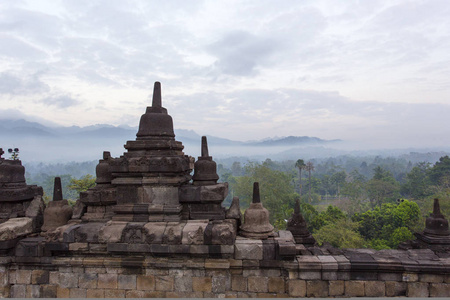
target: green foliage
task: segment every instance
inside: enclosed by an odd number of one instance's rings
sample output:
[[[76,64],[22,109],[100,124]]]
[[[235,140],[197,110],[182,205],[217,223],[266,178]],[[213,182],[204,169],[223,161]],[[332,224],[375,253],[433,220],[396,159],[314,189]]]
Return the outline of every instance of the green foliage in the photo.
[[[96,184],[95,182],[96,178],[89,174],[83,176],[79,179],[72,178],[70,181],[70,185],[67,187],[71,190],[73,190],[79,193],[82,192],[86,191],[90,188],[95,186]]]
[[[235,183],[230,184],[235,196],[238,196],[243,207],[248,207],[252,199],[253,187],[253,182],[259,182],[261,201],[265,208],[269,209],[271,222],[274,223],[278,219],[285,219],[285,210],[283,210],[283,205],[288,205],[288,207],[293,208],[295,201],[298,195],[294,190],[294,186],[291,182],[291,176],[284,172],[272,170],[268,166],[269,162],[266,161],[262,164],[254,163],[250,163],[245,166],[245,176],[235,177]]]
[[[409,196],[415,199],[419,199],[428,196],[432,194],[431,185],[431,181],[429,176],[430,168],[430,163],[421,162],[417,166],[413,167],[411,171],[406,175],[406,180],[404,184],[402,184],[401,190],[403,195]]]
[[[400,242],[412,237],[412,233],[410,229],[416,224],[420,216],[419,206],[413,201],[404,200],[404,201],[397,205],[396,204],[386,203],[360,214],[355,214],[351,220],[355,221],[359,223],[358,231],[363,237],[377,247],[382,247],[379,245],[385,245],[389,247],[396,247]]]
[[[325,242],[329,242],[332,246],[342,248],[360,248],[364,246],[364,239],[357,231],[358,223],[352,222],[346,218],[341,218],[322,227],[315,233],[313,235],[317,242],[321,245]]]
[[[435,164],[430,170],[429,175],[431,182],[436,185],[439,185],[443,183],[443,181],[447,181],[450,176],[450,157],[448,156],[443,156]]]

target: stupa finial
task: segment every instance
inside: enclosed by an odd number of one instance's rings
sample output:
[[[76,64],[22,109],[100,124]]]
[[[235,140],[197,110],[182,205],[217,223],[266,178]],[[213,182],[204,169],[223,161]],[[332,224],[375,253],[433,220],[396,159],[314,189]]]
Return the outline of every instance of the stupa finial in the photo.
[[[433,215],[437,216],[441,215],[439,200],[440,199],[436,198],[434,199],[433,210]]]
[[[204,157],[209,157],[209,153],[208,149],[207,138],[206,136],[202,136],[201,152],[201,156]]]
[[[299,198],[297,198],[295,203],[294,210],[294,214],[300,214],[300,202]]]
[[[63,200],[62,187],[61,182],[61,178],[59,177],[55,177],[54,182],[54,188],[53,197],[53,201],[59,201]]]
[[[160,81],[159,83],[158,81],[154,83],[154,87],[152,103],[152,107],[162,107],[161,87]]]
[[[252,203],[259,203],[261,202],[260,198],[259,183],[260,182],[254,182],[253,189],[253,196]]]

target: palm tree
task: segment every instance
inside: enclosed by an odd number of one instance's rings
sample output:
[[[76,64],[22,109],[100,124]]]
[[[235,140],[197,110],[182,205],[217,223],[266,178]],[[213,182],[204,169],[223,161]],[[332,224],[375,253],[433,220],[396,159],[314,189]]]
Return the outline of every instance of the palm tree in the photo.
[[[314,167],[313,163],[310,161],[309,160],[306,164],[305,168],[308,172],[309,189],[309,203],[311,203],[311,172],[315,170]]]
[[[301,200],[302,192],[302,170],[305,169],[306,166],[303,159],[298,159],[295,164],[295,167],[298,168],[299,172],[299,182],[300,198]]]

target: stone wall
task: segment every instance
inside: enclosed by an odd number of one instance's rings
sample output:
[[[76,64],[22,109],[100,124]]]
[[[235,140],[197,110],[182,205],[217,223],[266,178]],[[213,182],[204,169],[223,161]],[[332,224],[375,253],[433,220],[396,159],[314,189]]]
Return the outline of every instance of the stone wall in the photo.
[[[183,297],[199,298],[204,297],[353,297],[361,296],[378,297],[406,296],[411,297],[450,297],[450,259],[439,259],[439,261],[423,261],[421,266],[405,260],[400,263],[392,261],[378,261],[364,271],[359,268],[357,261],[347,254],[342,255],[298,255],[294,261],[284,261],[241,259],[179,258],[135,256],[123,257],[103,257],[99,256],[85,257],[28,257],[4,258],[0,267],[0,295],[4,297],[63,298],[74,297],[78,298],[119,297],[123,298],[152,297],[164,298]],[[427,253],[422,250],[410,250],[411,255],[426,257]]]

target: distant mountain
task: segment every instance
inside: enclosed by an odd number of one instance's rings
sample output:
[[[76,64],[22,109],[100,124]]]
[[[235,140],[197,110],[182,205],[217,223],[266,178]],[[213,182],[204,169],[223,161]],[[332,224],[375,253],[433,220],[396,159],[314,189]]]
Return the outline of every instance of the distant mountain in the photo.
[[[31,122],[22,119],[18,120],[0,120],[0,147],[6,148],[13,147],[20,147],[20,158],[27,160],[58,160],[62,161],[73,160],[83,160],[98,159],[103,151],[111,151],[111,155],[121,155],[124,151],[123,146],[126,141],[135,139],[138,128],[123,125],[117,126],[106,124],[99,124],[83,127],[76,126],[64,127],[48,127],[36,122]],[[336,142],[337,140],[329,141],[314,137],[298,137],[294,136],[270,138],[261,140],[242,142],[214,136],[207,136],[211,154],[215,156],[254,155],[267,155],[289,150],[294,147],[311,146],[321,146]],[[184,152],[189,155],[195,156],[200,155],[201,136],[192,130],[175,129],[176,139],[182,142],[185,147]]]

